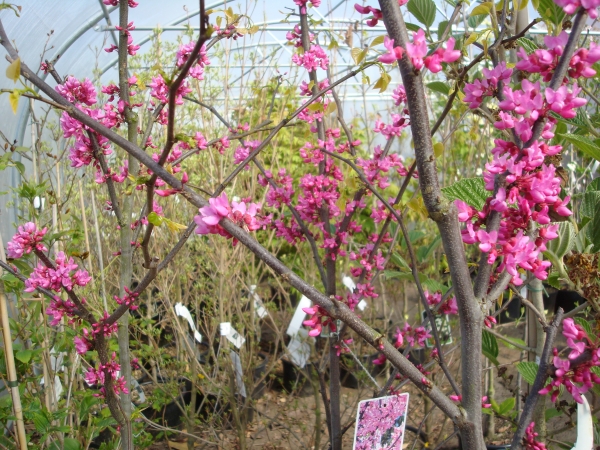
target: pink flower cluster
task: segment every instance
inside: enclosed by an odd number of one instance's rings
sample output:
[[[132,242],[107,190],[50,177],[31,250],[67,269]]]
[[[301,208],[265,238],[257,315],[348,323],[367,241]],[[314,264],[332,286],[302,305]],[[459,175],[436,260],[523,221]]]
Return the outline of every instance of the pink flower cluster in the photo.
[[[86,270],[80,269],[74,262],[73,258],[69,258],[62,252],[58,252],[55,258],[55,268],[45,266],[41,261],[30,275],[29,279],[25,281],[25,292],[33,292],[39,287],[52,290],[59,292],[63,288],[69,291],[75,286],[84,286],[88,284],[91,278]]]
[[[403,130],[410,125],[410,121],[407,109],[404,109],[403,114],[391,114],[392,124],[386,124],[378,118],[375,123],[374,132],[380,133],[388,140],[394,136],[400,137]]]
[[[119,395],[121,392],[126,394],[129,393],[125,379],[123,376],[119,377],[117,376],[121,369],[120,365],[116,361],[116,354],[113,352],[111,359],[108,363],[99,365],[99,368],[90,367],[85,375],[86,382],[91,386],[101,386],[99,394],[93,394],[97,397],[105,397],[106,391],[104,386],[108,377],[113,380],[113,387],[115,395]]]
[[[265,187],[269,186],[268,179],[274,179],[276,187],[270,186],[266,196],[266,201],[268,206],[274,208],[279,208],[284,205],[289,205],[294,194],[293,184],[292,186],[293,179],[288,175],[285,168],[279,169],[276,179],[270,171],[266,171],[265,177],[261,173],[258,177],[258,181],[261,186]]]
[[[311,317],[303,322],[303,325],[311,328],[308,335],[315,338],[321,334],[323,327],[329,327],[330,332],[337,332],[336,322],[328,316],[326,311],[318,305],[307,308],[303,308],[303,311]],[[336,296],[339,302],[342,297]]]
[[[438,312],[442,314],[458,314],[458,308],[456,298],[452,296],[442,303],[442,296],[441,292],[430,294],[426,289],[424,293],[427,300],[428,306],[436,307],[440,305],[437,309]]]
[[[600,1],[596,0],[553,0],[558,6],[562,7],[565,13],[570,15],[575,13],[579,7],[584,8],[591,19],[596,19],[598,16],[598,11],[597,9],[600,5]]]
[[[243,162],[250,154],[253,151],[261,144],[261,140],[256,140],[252,141],[245,141],[243,146],[238,146],[234,153],[234,163],[239,164]],[[245,165],[245,170],[249,170],[249,165]]]
[[[299,6],[302,9],[300,10],[301,14],[306,14],[307,12],[306,5],[309,4],[309,0],[294,0],[294,3]],[[312,6],[316,8],[320,6],[321,0],[311,0],[310,3]]]
[[[247,231],[253,231],[257,230],[263,226],[259,216],[257,217],[260,206],[254,203],[247,203],[243,201],[238,202],[232,201],[230,206],[226,193],[222,193],[219,197],[209,199],[209,205],[199,209],[200,214],[194,217],[197,226],[196,231],[197,234],[217,234],[229,238],[233,237],[218,224],[223,218],[227,218],[237,225],[243,228]],[[234,246],[236,242],[234,239]]]
[[[59,325],[63,317],[66,316],[72,318],[75,316],[76,309],[76,305],[72,301],[68,299],[64,300],[57,296],[54,296],[46,310],[46,314],[52,317],[50,324],[53,326]]]
[[[523,445],[526,450],[546,450],[546,447],[544,443],[541,443],[536,440],[538,433],[534,431],[535,422],[531,422],[526,429],[525,434],[523,438]]]
[[[189,70],[188,75],[200,81],[204,79],[204,67],[211,64],[207,54],[206,46],[204,44],[201,48],[197,61]],[[187,61],[195,46],[195,42],[189,42],[191,43],[181,45],[177,53],[177,61],[176,63],[177,67],[182,67]]]
[[[304,67],[309,73],[319,68],[326,71],[329,64],[329,60],[327,55],[323,49],[317,44],[312,44],[308,50],[301,51],[301,53],[295,53],[292,57],[292,61],[299,66]]]
[[[434,53],[429,56],[425,57],[424,62],[425,66],[433,73],[439,73],[442,69],[441,62],[447,63],[451,63],[456,61],[461,58],[461,50],[454,50],[455,42],[454,38],[450,37],[447,42],[445,49],[441,47],[437,49]]]
[[[492,69],[483,68],[483,76],[481,79],[477,79],[472,83],[467,83],[464,88],[465,96],[463,100],[465,103],[469,103],[469,107],[472,109],[478,108],[484,100],[484,97],[489,97],[495,95],[500,81],[509,80],[512,74],[512,69],[507,68],[505,63],[501,62],[500,64]]]
[[[391,169],[395,168],[397,173],[402,176],[405,176],[408,172],[403,164],[399,155],[395,153],[389,154],[384,156],[384,151],[380,146],[376,146],[372,158],[370,159],[357,158],[356,163],[362,170],[366,178],[372,185],[376,185],[381,189],[387,188],[390,184],[387,175]]]
[[[361,14],[372,14],[372,17],[366,22],[368,26],[373,27],[377,25],[378,21],[383,18],[381,10],[370,6],[366,6],[364,7],[358,4],[354,5],[355,10]],[[399,6],[402,6],[409,2],[407,0],[398,0]]]
[[[8,258],[16,259],[21,258],[24,254],[28,254],[35,250],[40,251],[47,251],[47,249],[43,243],[43,238],[47,232],[47,228],[43,228],[42,230],[38,230],[34,222],[29,222],[24,225],[19,226],[17,232],[7,244],[7,252]]]
[[[135,304],[136,301],[139,295],[139,292],[132,292],[129,288],[125,287],[125,294],[123,298],[116,296],[113,297],[117,304],[121,305],[125,304],[132,311],[136,310],[139,306]]]
[[[488,402],[488,398],[487,396],[483,396],[481,400],[482,408],[487,409],[492,407],[491,403],[486,403]],[[458,403],[462,402],[462,396],[460,395],[450,395],[449,398],[451,400]]]
[[[90,106],[94,105],[97,101],[97,97],[96,90],[91,81],[87,78],[82,82],[72,76],[68,76],[64,84],[60,84],[55,87],[55,89],[59,94],[72,103],[81,103]]]
[[[105,5],[112,6],[116,6],[119,4],[119,0],[103,0],[103,2]],[[133,8],[137,7],[139,3],[134,0],[128,0],[128,6],[132,8]]]
[[[576,97],[581,92],[575,83],[570,91],[565,84],[554,90],[547,88],[542,92],[540,81],[533,83],[524,78],[519,89],[514,90],[508,85],[503,86],[503,95],[498,103],[500,119],[493,125],[500,130],[513,130],[514,135],[527,146],[522,148],[510,141],[495,139],[495,146],[491,151],[493,160],[486,164],[483,176],[487,190],[494,191],[497,177],[501,176],[505,182],[496,192],[495,196],[489,198],[481,211],[477,211],[462,201],[457,201],[459,220],[466,223],[462,241],[469,244],[478,243],[481,251],[488,254],[488,263],[493,264],[498,257],[502,257],[502,261],[497,268],[498,272],[505,270],[512,276],[512,281],[516,286],[522,283],[518,269],[530,270],[538,279],[545,279],[550,262],[539,260],[539,255],[546,250],[546,244],[557,236],[558,224],[550,225],[552,215],[569,216],[572,212],[567,208],[570,197],[560,198],[561,180],[556,174],[556,168],[546,159],[559,154],[563,148],[559,145],[550,145],[546,142],[554,137],[553,129],[557,120],[547,114],[552,111],[566,118],[575,117],[575,109],[584,105],[587,100]],[[484,70],[484,79],[465,86],[465,100],[471,108],[479,107],[485,97],[496,96],[500,81],[510,79],[512,72],[502,63],[492,70]],[[500,213],[502,218],[498,231],[487,231],[481,228],[492,211]],[[539,140],[531,142],[534,125],[545,117],[546,121]],[[528,227],[531,219],[539,225],[534,236],[528,236]]]
[[[163,103],[167,103],[168,101],[169,88],[162,76],[159,74],[152,78],[152,82],[147,85],[152,88],[150,95],[158,100]],[[175,94],[175,105],[183,105],[183,96],[189,94],[193,90],[188,86],[187,81],[183,81],[177,90]]]
[[[563,320],[563,335],[567,338],[567,342],[570,352],[567,359],[563,359],[558,356],[558,352],[555,347],[553,360],[554,372],[550,382],[538,393],[543,394],[551,393],[551,401],[555,402],[560,392],[560,386],[564,386],[567,391],[572,395],[576,402],[583,403],[582,395],[592,388],[594,383],[600,384],[600,378],[590,369],[595,366],[600,366],[600,349],[596,336],[590,337],[582,326],[578,324],[571,318]],[[574,361],[585,353],[589,353],[590,358],[584,358],[583,362]]]
[[[542,77],[544,82],[549,82],[568,41],[568,34],[563,30],[559,36],[553,36],[549,35],[544,38],[545,48],[537,49],[529,55],[522,46],[517,53],[520,60],[515,67],[519,70],[530,73],[539,73]],[[576,51],[569,62],[568,77],[575,79],[582,77],[589,78],[594,76],[596,72],[591,66],[600,60],[600,47],[591,41],[589,49],[581,48]],[[571,3],[570,0],[558,0],[554,2],[561,6],[561,3]]]
[[[127,48],[128,54],[131,56],[135,56],[140,47],[141,46],[133,44],[133,38],[130,32],[131,31],[135,30],[134,22],[130,22],[124,32],[127,36],[128,43]],[[107,53],[111,53],[118,50],[118,46],[113,43],[112,45],[104,49]],[[123,28],[119,26],[115,26],[116,30],[123,31]]]

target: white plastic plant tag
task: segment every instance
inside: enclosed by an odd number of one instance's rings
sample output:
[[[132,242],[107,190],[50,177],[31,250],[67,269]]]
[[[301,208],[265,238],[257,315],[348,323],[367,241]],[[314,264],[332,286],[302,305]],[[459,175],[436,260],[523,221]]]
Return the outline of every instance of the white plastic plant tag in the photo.
[[[238,333],[231,325],[228,321],[220,324],[220,329],[221,335],[226,337],[231,343],[239,349],[241,348],[245,341],[245,338]]]
[[[353,449],[370,450],[392,450],[402,449],[409,396],[408,392],[400,395],[395,395],[362,401],[358,404],[357,420],[355,430],[354,445]]]
[[[255,294],[256,285],[251,285],[250,288],[250,292],[253,297],[254,301],[254,305],[255,315],[261,319],[267,316],[268,314],[266,308],[265,308],[261,298],[260,297],[256,292]]]
[[[342,281],[343,285],[352,293],[354,292],[354,289],[356,289],[356,285],[352,278],[348,276],[343,276]],[[364,299],[361,299],[357,306],[360,311],[364,311],[368,304]]]
[[[287,347],[289,353],[290,361],[295,365],[300,368],[304,368],[309,359],[310,355],[311,348],[307,341],[309,339],[307,330],[300,329],[297,334],[293,336],[290,342]]]
[[[50,365],[53,371],[58,372],[63,371],[64,369],[63,361],[66,354],[65,352],[59,352],[53,347],[50,352]]]
[[[181,303],[177,303],[174,308],[177,315],[187,320],[194,334],[194,338],[199,342],[202,342],[202,336],[197,330],[189,309]]]
[[[246,398],[246,392],[245,385],[243,381],[243,372],[240,358],[237,353],[232,351],[230,354],[234,369],[236,380],[236,388],[239,394]]]
[[[352,278],[348,276],[343,276],[342,281],[343,285],[351,292],[353,292],[356,287],[356,285]]]
[[[312,303],[306,296],[302,296],[300,300],[290,323],[287,330],[287,334],[292,337],[296,335],[302,326],[302,322],[303,322],[307,314],[302,309],[311,307]]]
[[[227,336],[230,332],[231,328],[231,324],[229,322],[225,322],[220,324],[220,335],[223,336]]]
[[[55,374],[54,379],[54,387],[55,401],[57,404],[59,400],[63,391],[63,387],[59,376]],[[45,383],[44,377],[42,377],[40,381],[40,385],[46,388]],[[47,389],[52,389],[52,387],[48,385]]]
[[[582,395],[583,403],[577,405],[577,439],[575,445],[572,450],[589,450],[594,448],[593,441],[594,432],[592,416],[589,404],[585,396]]]

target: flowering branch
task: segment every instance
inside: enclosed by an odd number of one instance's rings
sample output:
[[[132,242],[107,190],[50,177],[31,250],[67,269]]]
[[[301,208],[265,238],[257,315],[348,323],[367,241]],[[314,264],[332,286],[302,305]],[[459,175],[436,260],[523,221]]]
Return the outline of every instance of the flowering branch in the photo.
[[[430,216],[438,226],[446,255],[457,299],[462,341],[462,403],[465,408],[469,424],[459,427],[464,444],[471,448],[483,448],[481,405],[482,392],[480,370],[482,313],[474,297],[455,206],[444,200],[439,184],[432,143],[422,73],[415,73],[414,67],[408,55],[403,55],[398,64],[406,92],[420,185],[422,190],[424,203]],[[385,26],[389,36],[396,44],[405,48],[409,41],[406,27],[397,0],[379,0]]]
[[[542,354],[540,358],[539,368],[534,382],[532,386],[519,420],[519,424],[511,444],[511,448],[519,450],[522,445],[522,440],[525,434],[526,430],[532,419],[533,413],[539,397],[539,391],[543,388],[548,376],[549,362],[550,356],[556,335],[563,316],[563,311],[560,307],[557,313],[549,326],[545,328],[546,334],[546,340]]]

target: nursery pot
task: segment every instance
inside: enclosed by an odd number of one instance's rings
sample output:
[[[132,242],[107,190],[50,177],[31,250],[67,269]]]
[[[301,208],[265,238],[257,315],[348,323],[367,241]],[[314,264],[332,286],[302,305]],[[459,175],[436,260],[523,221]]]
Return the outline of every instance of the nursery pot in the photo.
[[[286,359],[282,359],[283,371],[283,381],[282,386],[284,390],[290,393],[294,392],[301,397],[312,395],[312,389],[311,384],[307,378],[305,372],[306,370],[310,370],[310,364],[306,366],[305,371],[302,370],[297,367],[291,362]]]

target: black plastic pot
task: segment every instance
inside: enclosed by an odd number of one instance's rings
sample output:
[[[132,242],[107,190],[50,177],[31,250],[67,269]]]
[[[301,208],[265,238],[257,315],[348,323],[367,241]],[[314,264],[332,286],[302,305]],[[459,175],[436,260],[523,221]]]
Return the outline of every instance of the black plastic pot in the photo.
[[[304,371],[299,369],[292,363],[286,359],[282,359],[283,369],[283,377],[282,388],[286,391],[290,393],[294,392],[297,395],[301,397],[312,395],[313,391],[310,383],[306,376]],[[309,366],[304,370],[310,370],[310,366]]]

